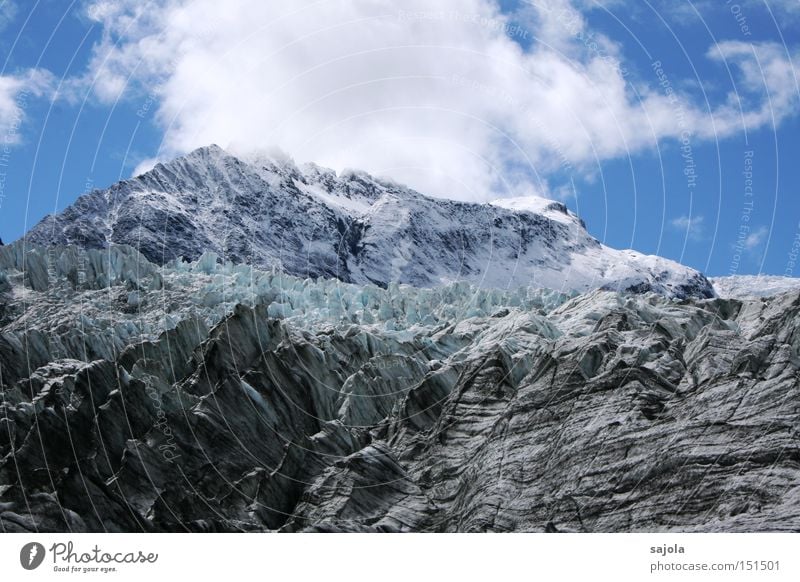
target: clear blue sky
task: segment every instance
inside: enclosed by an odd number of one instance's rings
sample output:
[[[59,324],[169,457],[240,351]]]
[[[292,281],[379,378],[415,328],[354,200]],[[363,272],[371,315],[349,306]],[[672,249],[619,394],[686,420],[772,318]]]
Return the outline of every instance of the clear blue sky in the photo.
[[[693,2],[699,13],[687,2],[599,2],[556,0],[551,5],[577,11],[582,21],[581,35],[547,32],[542,16],[524,2],[501,2],[502,17],[521,28],[506,31],[523,55],[542,50],[542,42],[564,38],[583,65],[608,53],[624,69],[627,95],[646,88],[662,98],[666,79],[695,112],[722,112],[728,106],[755,116],[759,111],[776,119],[722,131],[719,140],[708,135],[709,120],[684,143],[662,127],[649,146],[614,149],[613,144],[593,162],[578,162],[562,167],[544,164],[529,177],[533,183],[543,174],[554,191],[585,219],[591,233],[611,246],[667,256],[712,275],[769,273],[800,275],[800,267],[793,271],[788,261],[800,231],[800,123],[796,77],[800,59],[800,3],[787,1]],[[176,114],[170,103],[191,62],[193,49],[227,41],[213,37],[216,26],[207,22],[199,45],[189,44],[180,72],[152,66],[145,81],[134,74],[119,95],[106,89],[100,97],[91,82],[108,47],[133,51],[138,62],[149,54],[140,42],[148,33],[115,30],[129,10],[122,1],[118,13],[98,12],[99,2],[42,0],[28,2],[0,0],[0,235],[6,243],[15,240],[46,214],[64,208],[87,189],[104,187],[129,176],[143,161],[211,140],[224,146],[242,136],[225,134],[226,123],[210,121],[197,130],[186,115],[203,116],[198,100],[190,103],[198,112]],[[737,49],[758,46],[759,62],[770,70],[755,69],[755,80],[728,63],[736,60]],[[217,109],[224,93],[210,73],[190,86],[208,88],[209,102]],[[450,29],[464,24],[453,16],[431,15],[398,20],[449,20]],[[726,61],[708,57],[720,45],[726,48]],[[163,29],[163,22],[156,25],[161,37],[188,33]],[[219,27],[233,27],[236,15],[221,14],[227,21]],[[524,147],[554,148],[552,139]],[[180,29],[180,20],[163,18],[153,9],[157,17]],[[566,184],[574,184],[577,196],[564,195]],[[117,65],[131,53],[116,50]],[[226,67],[253,68],[246,60]],[[490,0],[474,0],[475,6],[491,5]],[[157,83],[158,90],[148,92],[146,83]],[[288,143],[288,152],[301,151]]]

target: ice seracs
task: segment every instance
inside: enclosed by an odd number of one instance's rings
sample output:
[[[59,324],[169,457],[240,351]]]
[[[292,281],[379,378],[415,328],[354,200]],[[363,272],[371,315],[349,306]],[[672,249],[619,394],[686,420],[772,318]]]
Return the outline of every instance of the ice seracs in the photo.
[[[718,295],[722,297],[737,298],[742,299],[760,297],[771,297],[782,293],[795,291],[800,289],[800,278],[779,276],[761,275],[732,275],[734,276],[715,277],[710,279]]]
[[[491,289],[461,282],[426,289],[391,282],[385,287],[309,278],[228,262],[208,251],[189,264],[177,258],[157,266],[132,247],[114,244],[102,249],[33,245],[20,241],[0,250],[0,532],[157,531],[361,531],[370,532],[589,531],[797,531],[800,525],[797,419],[800,395],[800,290],[751,301],[719,298],[675,300],[656,294],[602,290],[567,294],[533,288]]]

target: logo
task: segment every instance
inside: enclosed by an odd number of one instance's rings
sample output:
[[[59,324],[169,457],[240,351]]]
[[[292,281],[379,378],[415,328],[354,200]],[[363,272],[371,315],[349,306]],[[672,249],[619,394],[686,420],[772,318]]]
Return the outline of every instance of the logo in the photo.
[[[30,542],[23,546],[20,552],[20,562],[23,568],[27,570],[33,570],[41,565],[45,557],[45,549],[42,544],[35,542]]]

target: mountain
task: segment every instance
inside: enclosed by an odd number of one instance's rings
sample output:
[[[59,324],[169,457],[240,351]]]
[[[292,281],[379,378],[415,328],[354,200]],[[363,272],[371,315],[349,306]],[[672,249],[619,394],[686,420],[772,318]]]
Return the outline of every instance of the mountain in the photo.
[[[713,287],[701,274],[666,259],[608,248],[589,235],[582,221],[560,203],[533,197],[501,200],[491,204],[474,204],[427,197],[401,185],[356,171],[337,173],[312,164],[298,167],[293,162],[260,155],[234,157],[217,146],[209,146],[157,167],[141,176],[81,196],[76,203],[56,216],[48,216],[24,236],[29,244],[74,244],[87,249],[106,248],[111,242],[135,247],[150,261],[160,265],[177,258],[195,261],[206,251],[213,251],[225,259],[298,276],[336,278],[344,282],[385,286],[394,281],[427,288],[460,280],[491,288],[533,286],[565,291],[583,291],[599,288],[654,292],[673,297],[713,297]]]
[[[132,247],[115,245],[96,250],[18,242],[0,248],[0,532],[163,531],[416,531],[711,532],[800,530],[800,442],[797,437],[800,402],[800,291],[744,301],[717,298],[676,301],[657,295],[596,290],[578,295],[532,288],[484,289],[463,282],[428,288],[345,284],[334,279],[313,280],[226,262],[206,253],[193,263],[153,264]]]
[[[536,198],[509,199],[483,205],[434,199],[364,173],[331,171],[255,155],[241,159],[210,146],[105,190],[88,193],[59,215],[44,220],[21,240],[0,247],[0,532],[334,531],[393,532],[755,532],[800,530],[800,440],[800,290],[783,280],[718,279],[718,297],[702,275],[668,261],[604,247],[563,204]],[[786,292],[755,298],[763,287]]]

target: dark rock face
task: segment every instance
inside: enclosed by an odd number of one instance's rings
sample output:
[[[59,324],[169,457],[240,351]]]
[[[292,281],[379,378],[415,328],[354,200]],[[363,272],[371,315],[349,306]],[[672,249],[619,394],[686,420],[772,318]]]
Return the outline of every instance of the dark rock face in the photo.
[[[0,330],[0,531],[26,531],[800,531],[800,292],[767,299],[671,301],[660,296],[598,291],[569,298],[453,287],[443,290],[379,289],[309,281],[202,262],[190,268],[156,267],[128,248],[86,252],[58,248],[48,269],[45,249],[28,250],[26,275],[19,270],[23,250],[12,244],[0,253],[6,286],[0,298],[9,314]],[[236,299],[236,284],[253,290],[246,300]]]
[[[62,213],[45,218],[25,235],[25,242],[35,245],[76,245],[85,249],[101,249],[117,243],[134,247],[149,261],[161,265],[176,259],[195,260],[210,250],[230,261],[266,269],[276,268],[297,277],[325,277],[358,284],[375,284],[382,287],[394,282],[429,288],[458,280],[498,288],[532,286],[580,292],[598,288],[658,293],[679,297],[714,297],[713,287],[702,274],[668,260],[609,248],[590,236],[581,220],[560,203],[532,197],[511,208],[498,204],[474,204],[427,197],[403,186],[359,172],[336,173],[313,165],[298,166],[259,156],[244,161],[212,145],[157,167],[141,176],[84,195]]]

